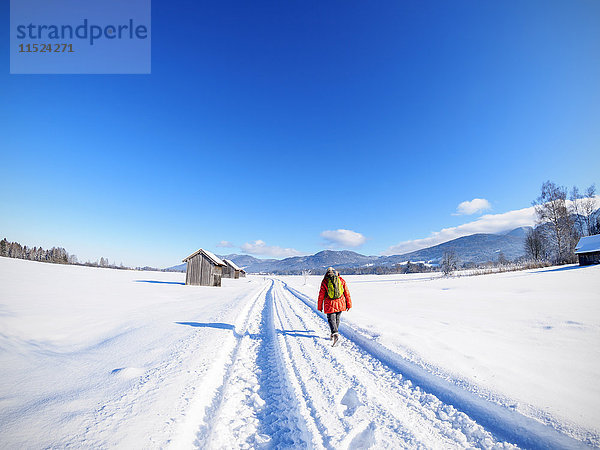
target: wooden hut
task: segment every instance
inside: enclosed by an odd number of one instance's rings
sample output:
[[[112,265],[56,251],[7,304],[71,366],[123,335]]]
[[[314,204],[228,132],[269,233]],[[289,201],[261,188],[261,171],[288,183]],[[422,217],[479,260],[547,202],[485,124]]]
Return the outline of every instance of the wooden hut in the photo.
[[[212,253],[201,248],[182,260],[187,263],[186,276],[186,285],[217,286],[221,286],[221,280],[225,264],[222,260]]]
[[[594,235],[592,236],[582,237],[576,247],[575,252],[578,256],[579,264],[582,265],[600,264],[600,235]]]
[[[246,277],[246,271],[244,269],[240,269],[240,274],[239,276],[243,278],[244,277]]]
[[[226,265],[223,269],[223,277],[226,278],[231,278],[238,279],[240,276],[241,269],[232,261],[227,259],[223,260]]]

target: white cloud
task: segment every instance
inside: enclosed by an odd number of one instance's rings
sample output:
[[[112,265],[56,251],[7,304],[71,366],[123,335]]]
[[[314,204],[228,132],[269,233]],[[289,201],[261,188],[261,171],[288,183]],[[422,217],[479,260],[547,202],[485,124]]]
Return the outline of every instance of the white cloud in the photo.
[[[390,247],[382,254],[386,255],[393,255],[406,253],[436,245],[445,242],[464,236],[479,233],[496,233],[526,226],[534,226],[536,217],[534,207],[530,207],[518,210],[515,210],[500,214],[486,214],[474,221],[455,227],[446,228],[433,233],[427,238],[405,241]]]
[[[262,255],[274,257],[278,257],[282,258],[294,256],[300,256],[304,254],[295,249],[291,248],[284,248],[277,246],[268,246],[263,240],[257,240],[251,243],[246,243],[241,246],[242,251],[246,253],[257,255]]]
[[[329,230],[323,231],[320,235],[328,241],[329,243],[339,247],[358,247],[366,242],[366,237],[359,233],[354,231],[343,229],[339,229],[337,230]]]
[[[485,211],[491,209],[491,205],[489,201],[485,199],[475,198],[470,201],[465,201],[459,204],[456,213],[453,215],[470,215]]]
[[[223,240],[216,244],[216,247],[229,248],[235,247],[235,245],[228,241]]]

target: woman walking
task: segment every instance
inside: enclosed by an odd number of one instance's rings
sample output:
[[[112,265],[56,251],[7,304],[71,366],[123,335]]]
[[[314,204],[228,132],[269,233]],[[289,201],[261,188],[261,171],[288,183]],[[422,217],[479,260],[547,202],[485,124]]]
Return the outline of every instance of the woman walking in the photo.
[[[332,347],[338,343],[339,337],[338,329],[339,327],[341,312],[350,310],[352,306],[351,298],[345,280],[331,267],[329,267],[322,281],[318,299],[318,310],[324,312],[327,316],[331,332]]]

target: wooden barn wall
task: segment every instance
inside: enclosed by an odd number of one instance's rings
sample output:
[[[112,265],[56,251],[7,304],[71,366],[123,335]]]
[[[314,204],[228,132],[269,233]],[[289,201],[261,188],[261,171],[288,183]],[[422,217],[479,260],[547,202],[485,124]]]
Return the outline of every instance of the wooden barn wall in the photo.
[[[212,265],[208,260],[207,258],[202,258],[201,269],[201,284],[205,286],[212,286],[214,282],[212,275]]]
[[[222,277],[225,278],[232,278],[232,269],[230,266],[226,266],[222,268]]]
[[[589,252],[591,253],[587,253],[579,254],[579,264],[582,265],[600,264],[600,252]]]
[[[226,266],[222,268],[222,277],[224,278],[228,278],[239,279],[241,275],[239,270],[235,270],[232,266],[227,265]]]
[[[222,267],[213,265],[207,258],[200,254],[199,254],[187,261],[186,280],[186,284],[192,285],[215,286],[221,286]]]
[[[201,257],[197,255],[187,261],[186,284],[197,285],[201,284],[201,280],[200,275],[201,271],[200,262]]]
[[[223,268],[220,266],[212,266],[211,277],[212,282],[211,285],[214,286],[221,286],[221,281]]]

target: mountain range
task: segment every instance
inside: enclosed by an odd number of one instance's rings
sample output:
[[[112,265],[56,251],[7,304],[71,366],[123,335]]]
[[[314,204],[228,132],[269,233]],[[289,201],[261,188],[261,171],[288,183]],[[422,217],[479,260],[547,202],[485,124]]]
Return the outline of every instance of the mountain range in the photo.
[[[375,266],[380,267],[390,267],[407,261],[431,264],[438,264],[446,251],[454,251],[461,263],[482,263],[490,261],[497,261],[501,252],[509,260],[515,259],[524,255],[524,241],[529,227],[520,227],[506,233],[498,234],[480,233],[462,237],[427,248],[399,255],[387,256],[367,256],[348,250],[341,251],[325,250],[309,256],[299,256],[282,259],[259,259],[249,255],[231,254],[218,256],[230,260],[250,273],[271,273],[282,274],[299,273],[304,270],[309,270],[320,273],[327,267],[332,266],[336,268],[351,268]],[[186,271],[185,263],[164,270],[173,271]]]

